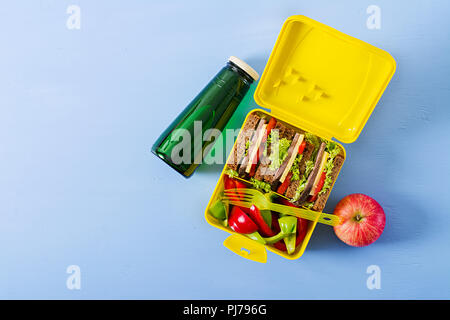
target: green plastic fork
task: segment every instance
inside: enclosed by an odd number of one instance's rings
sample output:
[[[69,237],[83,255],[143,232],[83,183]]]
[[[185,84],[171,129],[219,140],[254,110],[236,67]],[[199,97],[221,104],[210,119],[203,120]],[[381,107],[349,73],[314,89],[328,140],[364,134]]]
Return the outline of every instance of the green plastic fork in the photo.
[[[340,222],[340,218],[333,214],[322,213],[303,208],[298,208],[275,203],[270,200],[275,193],[272,192],[265,194],[255,189],[244,188],[240,189],[229,189],[224,191],[222,198],[221,200],[233,205],[250,208],[253,204],[261,210],[270,210],[285,214],[294,216],[312,221],[316,221],[318,218],[318,222],[324,224],[334,226],[338,225]]]

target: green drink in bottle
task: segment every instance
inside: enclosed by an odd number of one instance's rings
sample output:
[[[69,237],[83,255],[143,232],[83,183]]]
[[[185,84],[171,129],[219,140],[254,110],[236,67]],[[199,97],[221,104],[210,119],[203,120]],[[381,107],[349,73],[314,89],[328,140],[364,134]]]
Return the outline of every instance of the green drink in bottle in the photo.
[[[152,147],[152,152],[184,176],[189,177],[200,164],[212,144],[208,136],[212,128],[222,131],[253,82],[258,80],[259,76],[257,72],[240,59],[232,56],[227,63],[219,72],[182,112],[161,135]]]

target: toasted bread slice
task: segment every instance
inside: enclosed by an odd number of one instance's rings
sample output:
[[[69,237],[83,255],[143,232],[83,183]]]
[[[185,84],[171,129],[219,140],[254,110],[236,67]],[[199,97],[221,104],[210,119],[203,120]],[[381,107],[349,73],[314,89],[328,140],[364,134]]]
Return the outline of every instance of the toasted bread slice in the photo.
[[[227,164],[230,169],[237,171],[240,164],[245,154],[246,144],[251,138],[259,121],[260,121],[261,117],[255,113],[248,116],[248,118],[241,130],[238,137],[233,150],[232,155],[229,160]]]

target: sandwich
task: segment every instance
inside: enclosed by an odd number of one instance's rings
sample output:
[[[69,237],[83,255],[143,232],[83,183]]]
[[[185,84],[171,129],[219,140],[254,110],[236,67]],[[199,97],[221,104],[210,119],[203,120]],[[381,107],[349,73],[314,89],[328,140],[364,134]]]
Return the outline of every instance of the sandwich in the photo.
[[[252,113],[244,126],[244,132],[238,138],[231,160],[239,159],[238,163],[228,163],[227,173],[232,176],[237,176],[248,181],[256,188],[261,189],[267,192],[274,191],[288,198],[293,204],[321,212],[324,208],[333,184],[344,162],[344,157],[342,148],[334,142],[322,139],[315,135],[293,127],[266,115],[259,115]]]

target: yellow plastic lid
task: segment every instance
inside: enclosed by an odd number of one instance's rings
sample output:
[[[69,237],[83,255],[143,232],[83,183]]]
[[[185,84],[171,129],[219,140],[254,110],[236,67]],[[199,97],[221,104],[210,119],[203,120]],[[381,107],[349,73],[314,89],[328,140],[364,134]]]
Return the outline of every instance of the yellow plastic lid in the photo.
[[[292,16],[287,19],[283,26],[254,95],[255,100],[260,106],[271,109],[272,115],[290,119],[292,123],[298,125],[305,129],[328,139],[334,138],[345,143],[350,143],[356,140],[397,68],[395,61],[389,53],[304,16]]]

